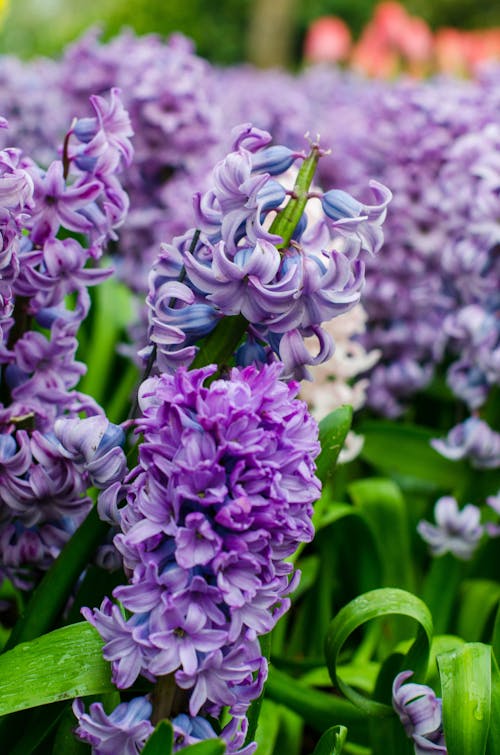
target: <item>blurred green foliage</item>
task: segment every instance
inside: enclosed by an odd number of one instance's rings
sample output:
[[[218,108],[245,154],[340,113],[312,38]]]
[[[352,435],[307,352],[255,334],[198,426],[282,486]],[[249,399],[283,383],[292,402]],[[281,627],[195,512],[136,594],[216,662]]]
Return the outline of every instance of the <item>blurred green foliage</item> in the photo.
[[[131,27],[138,33],[156,32],[164,36],[179,30],[194,39],[199,54],[216,63],[227,64],[243,61],[246,57],[246,36],[253,4],[251,0],[126,0],[89,0],[78,4],[73,0],[11,0],[6,19],[0,33],[0,51],[23,57],[38,55],[58,55],[68,41],[75,39],[89,26],[101,26],[105,40],[126,26]],[[440,26],[455,26],[459,28],[482,28],[500,24],[500,2],[479,3],[475,0],[405,0],[404,4],[411,13],[425,18],[434,29]],[[303,39],[310,22],[321,15],[337,15],[345,20],[356,38],[372,15],[376,0],[289,0],[295,17],[295,30],[293,42],[296,63],[300,62]]]

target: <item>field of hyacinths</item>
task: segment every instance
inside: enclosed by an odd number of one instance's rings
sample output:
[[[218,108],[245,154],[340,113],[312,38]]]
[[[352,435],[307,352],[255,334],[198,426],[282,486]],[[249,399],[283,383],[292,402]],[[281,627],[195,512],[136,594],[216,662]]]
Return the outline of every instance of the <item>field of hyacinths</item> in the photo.
[[[472,77],[375,80],[331,66],[311,65],[296,75],[241,66],[220,70],[198,57],[186,37],[137,36],[127,31],[105,43],[91,31],[52,61],[0,57],[0,514],[0,750],[11,755],[166,755],[181,751],[191,755],[425,755],[498,755],[500,751],[500,436],[499,432],[500,65],[485,65]]]

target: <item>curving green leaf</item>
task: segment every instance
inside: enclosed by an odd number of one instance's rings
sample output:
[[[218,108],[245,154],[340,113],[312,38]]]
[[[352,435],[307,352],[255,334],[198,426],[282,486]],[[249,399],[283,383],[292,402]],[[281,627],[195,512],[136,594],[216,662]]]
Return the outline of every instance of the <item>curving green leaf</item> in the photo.
[[[314,750],[313,755],[341,755],[347,736],[348,731],[346,727],[341,725],[337,725],[327,730],[321,737]]]
[[[491,647],[480,643],[469,643],[450,653],[439,655],[437,660],[440,674],[443,708],[443,725],[448,755],[462,755],[470,753],[474,755],[485,755],[491,712]]]
[[[25,709],[75,697],[98,694],[114,690],[111,680],[110,666],[102,657],[103,640],[95,629],[86,622],[80,622],[54,631],[30,642],[23,643],[0,656],[0,716]]]
[[[172,724],[169,721],[163,720],[157,724],[154,731],[147,741],[145,745],[141,751],[141,755],[171,755],[173,746],[174,737]]]
[[[380,588],[359,596],[342,608],[330,624],[326,637],[325,650],[327,664],[333,684],[340,689],[349,700],[370,716],[385,717],[394,715],[393,707],[368,698],[350,687],[338,674],[338,670],[340,654],[347,640],[354,631],[370,620],[392,615],[402,616],[414,619],[418,625],[416,638],[404,659],[404,667],[414,670],[416,680],[424,678],[427,668],[433,631],[432,618],[427,607],[422,601],[412,594],[396,588]]]

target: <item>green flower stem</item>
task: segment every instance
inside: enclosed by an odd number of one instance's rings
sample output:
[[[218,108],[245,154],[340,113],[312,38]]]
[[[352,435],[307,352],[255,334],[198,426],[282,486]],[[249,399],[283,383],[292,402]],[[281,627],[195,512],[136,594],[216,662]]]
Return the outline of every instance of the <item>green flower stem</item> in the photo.
[[[275,245],[277,249],[282,249],[287,247],[291,240],[296,227],[305,209],[308,199],[308,191],[315,173],[318,161],[321,154],[320,147],[316,144],[312,144],[310,152],[302,164],[297,176],[291,197],[285,207],[276,217],[270,227],[270,232],[278,235],[282,237],[282,241]]]
[[[92,554],[107,532],[109,526],[100,520],[95,505],[63,549],[34,592],[24,612],[15,626],[4,649],[8,650],[19,643],[34,639],[51,629],[67,601],[69,594]]]

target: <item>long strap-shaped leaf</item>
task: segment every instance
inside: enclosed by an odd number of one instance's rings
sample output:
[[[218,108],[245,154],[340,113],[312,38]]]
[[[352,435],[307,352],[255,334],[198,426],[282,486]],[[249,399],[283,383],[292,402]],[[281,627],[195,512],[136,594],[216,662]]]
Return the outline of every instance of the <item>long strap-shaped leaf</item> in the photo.
[[[365,593],[344,606],[331,623],[326,636],[325,651],[327,664],[333,684],[338,687],[349,700],[370,716],[383,717],[394,715],[392,707],[383,703],[369,699],[345,683],[338,674],[339,655],[349,636],[367,621],[389,615],[399,615],[414,619],[418,624],[417,636],[405,659],[405,667],[414,671],[416,680],[422,679],[425,675],[427,668],[433,631],[431,615],[425,604],[411,593],[395,588],[382,588]]]
[[[438,656],[437,660],[440,674],[443,703],[443,724],[448,755],[484,755],[489,731],[491,712],[491,647],[481,643],[469,643],[454,651]]]
[[[103,640],[94,628],[86,622],[81,622],[54,631],[30,642],[23,643],[0,656],[0,716],[21,710],[80,696],[100,694],[113,690],[109,665],[102,657]]]

